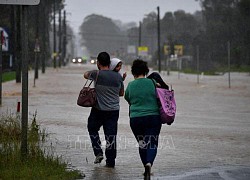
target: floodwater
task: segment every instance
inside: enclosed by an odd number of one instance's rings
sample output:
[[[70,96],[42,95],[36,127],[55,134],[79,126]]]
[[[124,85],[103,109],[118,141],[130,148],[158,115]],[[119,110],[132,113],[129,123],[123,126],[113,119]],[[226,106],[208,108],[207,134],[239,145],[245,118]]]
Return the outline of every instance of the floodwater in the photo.
[[[163,125],[161,132],[158,153],[152,168],[152,179],[246,179],[250,179],[250,76],[246,73],[231,73],[231,88],[228,87],[228,78],[227,74],[219,76],[199,76],[199,84],[197,84],[197,75],[179,74],[176,72],[171,72],[169,76],[162,71],[162,76],[165,81],[172,86],[175,91],[175,95],[177,106],[177,113],[175,121],[171,126]],[[105,168],[105,160],[99,165],[93,164],[94,158],[87,130],[87,119],[89,114],[90,108],[83,108],[76,105],[77,96],[85,81],[82,74],[87,70],[96,69],[96,65],[86,65],[71,65],[57,69],[47,68],[45,74],[39,74],[39,78],[36,82],[36,87],[33,87],[33,71],[29,75],[29,115],[31,120],[33,114],[37,111],[37,120],[41,128],[45,128],[50,135],[50,139],[53,147],[50,151],[62,157],[62,159],[68,162],[71,168],[80,169],[85,175],[85,179],[143,179],[142,173],[144,169],[140,160],[138,151],[138,147],[131,130],[129,126],[128,105],[122,96],[117,140],[118,150],[115,169]],[[16,84],[15,81],[3,83],[3,89],[2,106],[0,109],[1,114],[8,111],[16,112],[17,101],[21,101],[21,84]],[[129,67],[124,67],[128,75],[125,81],[125,88],[129,81],[133,80]],[[103,140],[103,132],[101,129],[100,133]],[[104,140],[102,145],[105,146]]]

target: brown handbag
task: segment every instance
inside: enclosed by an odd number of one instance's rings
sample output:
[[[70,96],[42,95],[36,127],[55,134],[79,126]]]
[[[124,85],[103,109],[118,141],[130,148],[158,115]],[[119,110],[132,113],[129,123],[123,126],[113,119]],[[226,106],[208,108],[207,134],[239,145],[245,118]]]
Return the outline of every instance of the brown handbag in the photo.
[[[84,85],[79,94],[77,101],[77,105],[84,107],[92,107],[96,105],[97,100],[95,88],[91,88],[90,85],[92,84],[93,80],[91,80],[88,86],[86,86],[89,80],[88,78]],[[97,80],[97,76],[98,78],[99,70],[97,73],[96,82]]]

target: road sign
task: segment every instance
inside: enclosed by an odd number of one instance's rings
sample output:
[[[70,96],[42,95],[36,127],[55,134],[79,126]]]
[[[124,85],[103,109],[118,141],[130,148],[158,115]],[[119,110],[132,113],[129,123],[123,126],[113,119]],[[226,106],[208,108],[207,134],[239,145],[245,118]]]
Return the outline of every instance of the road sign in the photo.
[[[38,5],[40,2],[40,0],[0,0],[0,4],[4,4],[15,5]]]
[[[174,46],[175,54],[177,54],[178,56],[182,56],[183,54],[183,45],[176,45]]]
[[[148,54],[148,47],[146,46],[139,46],[138,49],[138,55],[141,56],[147,56]]]
[[[9,49],[9,38],[7,37],[9,37],[7,32],[4,28],[0,27],[1,36],[2,50],[3,51],[8,51]]]
[[[136,54],[136,46],[132,45],[129,45],[127,48],[127,53],[130,54]]]

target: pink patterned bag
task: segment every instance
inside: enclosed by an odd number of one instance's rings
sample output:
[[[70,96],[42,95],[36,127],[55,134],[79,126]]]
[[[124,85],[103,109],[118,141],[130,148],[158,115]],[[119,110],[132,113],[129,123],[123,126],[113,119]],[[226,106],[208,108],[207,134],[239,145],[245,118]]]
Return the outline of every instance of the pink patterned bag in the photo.
[[[161,105],[160,110],[160,114],[162,122],[162,124],[166,124],[170,125],[174,122],[176,111],[176,104],[174,96],[174,90],[169,90],[157,87],[156,90],[157,95],[159,99]]]

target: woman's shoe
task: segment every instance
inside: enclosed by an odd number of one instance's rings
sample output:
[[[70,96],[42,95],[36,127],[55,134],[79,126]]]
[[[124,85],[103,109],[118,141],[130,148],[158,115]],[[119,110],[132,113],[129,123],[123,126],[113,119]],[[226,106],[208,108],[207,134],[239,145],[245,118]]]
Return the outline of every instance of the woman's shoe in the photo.
[[[151,163],[147,163],[145,166],[144,179],[146,180],[150,180],[151,170]]]
[[[102,154],[98,154],[96,157],[95,162],[94,160],[94,164],[97,164],[101,163],[101,162],[103,159],[104,158]]]

